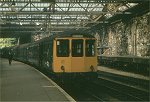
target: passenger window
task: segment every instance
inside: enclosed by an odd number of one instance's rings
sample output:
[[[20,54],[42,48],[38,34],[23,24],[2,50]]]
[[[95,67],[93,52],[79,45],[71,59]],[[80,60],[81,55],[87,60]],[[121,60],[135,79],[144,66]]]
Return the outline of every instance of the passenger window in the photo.
[[[57,49],[57,56],[60,57],[68,57],[69,55],[69,40],[68,40],[60,39],[62,40],[58,40],[56,41]]]
[[[95,56],[95,40],[86,40],[86,51],[85,49],[86,53],[86,56],[89,57]]]
[[[82,57],[83,55],[83,40],[72,40],[72,57]]]

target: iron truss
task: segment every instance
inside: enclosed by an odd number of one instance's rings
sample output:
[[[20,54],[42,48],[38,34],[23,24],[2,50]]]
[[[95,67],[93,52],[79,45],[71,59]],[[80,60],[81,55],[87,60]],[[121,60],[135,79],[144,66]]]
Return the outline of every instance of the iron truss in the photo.
[[[38,33],[51,32],[59,32],[70,29],[77,29],[75,30],[91,28],[90,27],[90,25],[95,25],[101,23],[109,23],[107,19],[117,14],[131,14],[131,12],[126,12],[126,10],[135,6],[139,4],[144,1],[149,1],[147,0],[0,0],[0,20],[1,30],[5,32],[12,30],[16,32],[24,32],[28,33],[30,32],[34,34],[38,32]],[[106,18],[106,21],[100,21],[101,17]]]

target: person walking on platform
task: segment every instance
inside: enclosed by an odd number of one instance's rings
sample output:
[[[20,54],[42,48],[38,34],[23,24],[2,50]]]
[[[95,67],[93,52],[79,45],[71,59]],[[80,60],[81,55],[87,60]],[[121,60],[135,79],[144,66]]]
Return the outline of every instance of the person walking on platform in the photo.
[[[13,57],[13,56],[12,52],[9,52],[8,55],[9,65],[11,65]]]

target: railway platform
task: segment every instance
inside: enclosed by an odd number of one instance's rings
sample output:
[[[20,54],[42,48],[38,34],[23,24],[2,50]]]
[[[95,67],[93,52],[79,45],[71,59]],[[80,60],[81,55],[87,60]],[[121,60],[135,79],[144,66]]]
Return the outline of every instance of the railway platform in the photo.
[[[8,61],[9,60],[0,58],[0,97],[0,101],[76,101],[68,94],[54,82],[50,79],[34,68],[30,66],[20,62],[14,61],[13,60],[11,65],[8,64]]]
[[[123,71],[119,70],[106,67],[102,66],[98,66],[98,71],[105,72],[118,75],[126,77],[129,77],[137,79],[145,80],[149,81],[150,79],[148,76],[146,76],[139,74],[128,72]]]

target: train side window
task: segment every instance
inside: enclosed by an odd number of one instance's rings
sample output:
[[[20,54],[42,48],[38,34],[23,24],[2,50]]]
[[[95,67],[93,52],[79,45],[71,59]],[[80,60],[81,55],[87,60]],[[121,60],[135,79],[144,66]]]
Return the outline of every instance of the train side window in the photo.
[[[62,40],[58,40],[56,41],[57,49],[57,56],[60,57],[68,57],[69,55],[69,40],[68,40],[60,39]]]
[[[79,40],[72,40],[72,57],[82,57],[83,55],[83,40],[81,39]]]
[[[87,49],[85,51],[87,52],[85,52],[87,57],[90,57],[95,56],[95,40],[86,40],[86,47],[85,48]]]

